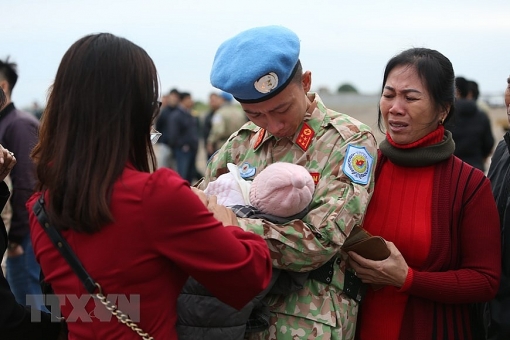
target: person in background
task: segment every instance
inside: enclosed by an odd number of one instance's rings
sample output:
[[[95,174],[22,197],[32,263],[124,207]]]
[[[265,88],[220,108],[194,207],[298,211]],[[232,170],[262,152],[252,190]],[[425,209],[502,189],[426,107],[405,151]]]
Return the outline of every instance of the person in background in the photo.
[[[233,134],[208,163],[202,188],[228,171],[227,164],[231,163],[240,168],[241,177],[249,181],[271,164],[278,162],[285,162],[304,166],[314,179],[315,187],[308,213],[302,218],[283,223],[274,223],[264,219],[237,218],[239,227],[263,237],[267,242],[275,267],[283,270],[310,273],[302,288],[285,294],[273,294],[264,300],[270,309],[269,327],[260,332],[251,334],[249,339],[307,339],[311,338],[354,339],[358,306],[355,297],[346,295],[342,288],[346,285],[344,274],[345,263],[338,255],[343,242],[355,225],[361,224],[373,187],[373,172],[376,159],[376,141],[369,127],[347,115],[327,109],[318,95],[310,92],[312,78],[311,71],[303,71],[300,59],[300,39],[292,30],[281,26],[273,25],[248,29],[223,42],[216,52],[210,76],[212,86],[233,95],[240,104],[250,121]],[[209,326],[228,327],[229,317],[225,316],[219,324]],[[188,309],[200,318],[198,306],[189,304]]]
[[[228,139],[231,135],[233,133],[242,127],[248,121],[246,115],[241,107],[237,104],[232,103],[234,97],[230,94],[225,92],[221,92],[220,95],[222,102],[220,107],[216,111],[211,121],[211,129],[207,139],[206,148],[207,154],[211,155],[219,149]]]
[[[204,146],[206,150],[206,160],[209,160],[214,152],[210,153],[207,150],[207,142],[212,126],[212,120],[216,111],[223,105],[224,99],[217,93],[214,92],[209,95],[209,111],[205,115],[203,126],[203,134]]]
[[[484,305],[484,324],[486,331],[486,335],[484,339],[491,340],[503,340],[510,339],[510,207],[508,203],[510,196],[510,132],[506,131],[503,139],[499,142],[492,157],[488,175],[492,185],[493,194],[496,201],[501,225],[502,249],[502,256],[500,260],[502,270],[501,279],[498,292],[495,298]],[[510,75],[507,79],[505,94],[505,103],[508,120],[510,124]]]
[[[490,110],[490,108],[486,101],[480,99],[480,92],[479,88],[478,83],[472,80],[468,80],[468,94],[467,98],[475,101],[478,107],[478,109],[486,114],[488,114]]]
[[[33,306],[39,309],[44,309],[44,303],[41,297],[42,292],[39,282],[40,268],[35,259],[29,232],[28,212],[26,211],[25,204],[34,191],[36,182],[34,164],[30,158],[30,153],[37,141],[37,136],[39,125],[38,119],[30,113],[18,110],[11,100],[13,88],[16,84],[18,77],[16,64],[11,62],[8,59],[0,62],[0,85],[7,99],[4,105],[0,106],[0,143],[16,155],[17,165],[10,174],[12,193],[9,201],[12,209],[12,215],[8,235],[8,245],[6,265],[6,276],[16,300],[21,304]]]
[[[168,94],[162,97],[162,104],[160,109],[159,114],[156,119],[155,129],[158,131],[166,131],[167,129],[166,125],[169,119],[170,114],[178,107],[180,99],[180,95],[177,89],[173,88]],[[157,158],[158,167],[166,167],[170,168],[175,169],[175,166],[171,149],[168,144],[168,139],[166,135],[162,134],[158,141],[154,146],[154,150]]]
[[[37,101],[34,101],[32,104],[31,113],[39,120],[40,120],[44,111],[44,110],[39,104]]]
[[[57,322],[52,322],[51,315],[48,313],[36,310],[18,303],[15,298],[5,277],[0,270],[0,333],[3,338],[11,340],[23,340],[27,339],[38,340],[48,340],[55,339],[59,336],[61,324]],[[10,195],[9,189],[4,180],[16,164],[16,158],[12,152],[0,145],[0,210],[4,207],[8,200]],[[8,245],[7,233],[4,223],[0,218],[0,253],[3,257]],[[7,99],[1,87],[0,90],[0,108],[4,105]],[[41,318],[36,321],[32,321],[33,314]]]
[[[167,95],[162,97],[162,103],[159,114],[157,117],[155,127],[157,131],[165,131],[168,118],[171,112],[177,108],[178,108],[180,101],[180,94],[177,89],[173,88]],[[163,144],[168,144],[166,136],[162,135],[158,141],[158,144],[162,143]]]
[[[158,75],[153,61],[143,49],[126,39],[107,33],[86,35],[74,43],[63,56],[50,92],[40,131],[40,138],[32,153],[37,168],[38,190],[27,202],[31,235],[37,259],[41,265],[45,278],[59,298],[62,315],[66,318],[70,339],[140,339],[139,335],[115,317],[88,294],[80,280],[51,241],[33,211],[35,203],[43,197],[49,221],[68,243],[89,274],[102,288],[103,294],[127,298],[140,297],[136,306],[139,317],[135,322],[142,332],[155,339],[178,339],[175,329],[177,296],[188,277],[192,276],[225,303],[240,309],[268,285],[271,275],[271,261],[267,247],[262,238],[239,228],[233,212],[217,204],[213,196],[209,200],[200,190],[195,190],[173,170],[164,168],[154,171],[156,164],[152,145],[151,130],[159,110]],[[78,319],[69,295],[84,302],[85,312]],[[105,321],[97,316],[106,314],[112,317]]]
[[[492,132],[491,124],[487,114],[479,109],[477,103],[470,90],[469,81],[462,77],[455,77],[456,95],[455,105],[456,109],[456,116],[446,124],[445,128],[451,131],[455,147],[454,154],[467,163],[485,172],[485,165],[486,161],[491,154],[495,142]]]
[[[362,225],[368,232],[385,238],[391,255],[384,261],[373,261],[349,251],[349,264],[363,282],[384,287],[376,291],[370,285],[361,306],[357,339],[383,340],[479,339],[475,320],[471,314],[475,303],[492,299],[497,291],[501,270],[499,264],[501,254],[500,249],[499,220],[489,181],[480,170],[463,162],[453,154],[455,146],[450,133],[443,125],[455,112],[454,71],[450,60],[438,51],[424,48],[413,48],[404,51],[390,59],[384,71],[378,118],[380,128],[386,132],[386,139],[381,142],[375,177],[375,189]]]
[[[194,102],[190,93],[186,92],[180,92],[180,101],[178,107],[171,112],[167,119],[165,130],[161,131],[162,135],[166,137],[174,158],[176,169],[180,176],[192,184],[194,179],[198,177],[196,166],[196,157],[198,149],[199,137],[198,126],[198,118],[192,114],[192,110]]]

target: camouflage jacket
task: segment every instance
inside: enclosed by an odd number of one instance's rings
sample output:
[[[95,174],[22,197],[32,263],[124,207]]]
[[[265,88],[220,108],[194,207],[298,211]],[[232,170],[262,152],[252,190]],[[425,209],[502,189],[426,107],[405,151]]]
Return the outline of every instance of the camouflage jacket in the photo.
[[[308,94],[312,104],[293,138],[276,138],[263,129],[250,122],[234,133],[208,163],[202,189],[211,181],[227,171],[227,163],[234,163],[240,167],[242,176],[246,179],[252,179],[269,164],[276,162],[289,162],[304,166],[313,176],[316,186],[308,214],[302,219],[278,225],[265,220],[244,218],[238,218],[240,228],[256,233],[266,239],[275,268],[299,272],[309,271],[319,267],[338,254],[341,246],[353,227],[361,224],[374,187],[373,176],[377,154],[376,141],[369,127],[347,115],[327,109],[317,94]],[[336,328],[348,329],[353,337],[357,312],[357,303],[342,294],[345,261],[336,260],[334,267],[335,271],[331,283],[326,284],[313,280],[307,280],[304,289],[286,296],[270,296],[266,298],[272,312],[306,319]]]
[[[208,137],[207,142],[219,147],[227,141],[230,135],[236,131],[245,124],[248,120],[242,108],[237,105],[231,104],[226,104],[219,108],[214,114],[211,120],[211,129]]]

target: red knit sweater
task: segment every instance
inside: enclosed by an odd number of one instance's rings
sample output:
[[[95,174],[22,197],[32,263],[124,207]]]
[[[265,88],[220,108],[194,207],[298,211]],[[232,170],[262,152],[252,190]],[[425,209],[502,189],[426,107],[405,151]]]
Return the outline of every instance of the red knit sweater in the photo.
[[[423,265],[430,250],[431,220],[430,212],[431,208],[434,166],[407,168],[389,162],[381,170],[377,180],[375,190],[366,214],[364,226],[371,233],[392,241],[401,252],[410,267],[418,267]],[[367,292],[367,297],[362,305],[361,322],[364,326],[360,330],[360,339],[373,339],[388,340],[398,339],[403,315],[408,295],[399,291],[397,287],[387,286],[380,290],[374,292],[370,287]],[[443,136],[441,129],[412,144],[416,147],[426,146],[440,142]],[[383,308],[386,313],[379,313]],[[397,148],[398,144],[392,143]],[[392,142],[388,135],[388,141]]]
[[[365,218],[365,228],[372,233],[395,243],[410,267],[404,286],[399,289],[395,287],[387,287],[375,292],[370,290],[362,303],[358,326],[359,339],[471,339],[469,303],[490,299],[496,291],[500,274],[499,265],[499,222],[489,183],[482,173],[454,157],[429,167],[403,167],[395,165],[380,153],[376,174],[376,187]],[[443,130],[439,129],[410,147],[417,147],[434,144],[441,140]],[[495,249],[489,253],[485,249]]]

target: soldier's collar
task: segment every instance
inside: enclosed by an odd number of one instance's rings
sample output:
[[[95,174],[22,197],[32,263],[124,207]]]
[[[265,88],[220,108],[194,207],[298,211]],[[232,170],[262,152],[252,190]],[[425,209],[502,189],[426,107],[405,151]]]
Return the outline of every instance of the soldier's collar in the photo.
[[[308,149],[324,117],[323,111],[324,109],[323,105],[318,105],[319,103],[315,94],[310,97],[311,101],[311,104],[308,108],[303,120],[296,132],[292,137],[288,137],[290,140],[304,151]],[[259,128],[254,139],[253,149],[257,150],[267,141],[271,139],[278,139],[276,137],[262,128]],[[319,108],[322,107],[322,110]]]
[[[308,149],[316,133],[316,129],[312,126],[317,124],[311,124],[310,125],[311,121],[304,120],[293,137],[287,137],[291,142],[295,144],[299,147],[304,151]],[[265,142],[271,139],[278,139],[261,127],[255,135],[253,147],[254,150],[258,150]]]

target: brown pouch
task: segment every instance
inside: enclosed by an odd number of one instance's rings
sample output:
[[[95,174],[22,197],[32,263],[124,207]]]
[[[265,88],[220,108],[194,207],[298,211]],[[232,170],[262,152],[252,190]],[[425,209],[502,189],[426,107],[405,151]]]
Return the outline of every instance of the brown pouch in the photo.
[[[341,248],[345,252],[353,251],[363,257],[371,260],[380,261],[389,257],[390,253],[389,249],[387,248],[385,240],[379,236],[374,236],[359,226],[355,226],[345,241]]]
[[[376,261],[384,260],[390,256],[390,251],[387,247],[385,240],[379,236],[374,236],[364,229],[358,226],[355,226],[345,241],[341,248],[345,252],[353,251],[365,258]],[[382,285],[371,284],[372,288],[375,291],[383,287]]]

